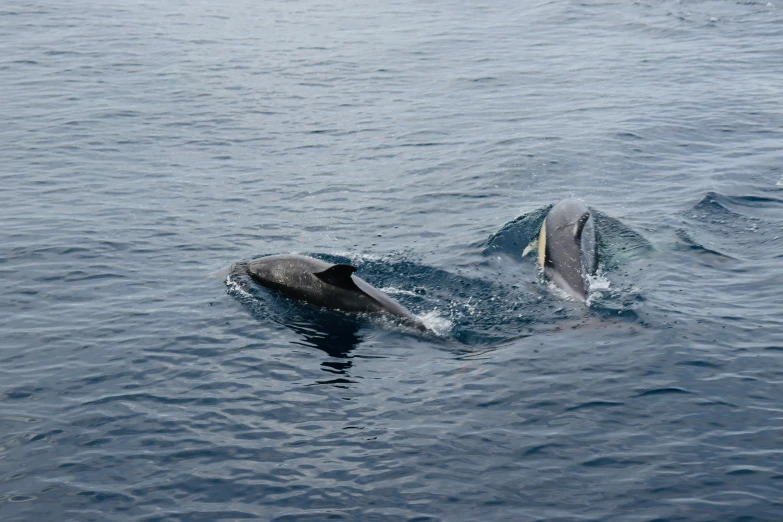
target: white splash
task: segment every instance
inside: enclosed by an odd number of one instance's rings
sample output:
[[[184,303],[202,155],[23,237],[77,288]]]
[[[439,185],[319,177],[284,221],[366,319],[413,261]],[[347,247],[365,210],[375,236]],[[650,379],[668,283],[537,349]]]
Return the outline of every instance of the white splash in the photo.
[[[437,309],[418,316],[416,317],[431,331],[436,335],[440,337],[445,337],[449,335],[453,326],[453,322],[447,318],[440,316]]]
[[[393,295],[403,295],[415,297],[421,297],[414,292],[407,290],[400,289],[393,287],[383,287],[378,289],[385,293]]]
[[[243,285],[233,279],[232,279],[231,275],[228,275],[225,280],[225,283],[229,290],[245,297],[252,297],[250,293],[243,287]]]
[[[607,291],[610,289],[611,285],[610,281],[605,275],[600,266],[594,275],[588,275],[587,280],[589,291],[586,301],[586,305],[590,306],[595,298],[599,298]]]

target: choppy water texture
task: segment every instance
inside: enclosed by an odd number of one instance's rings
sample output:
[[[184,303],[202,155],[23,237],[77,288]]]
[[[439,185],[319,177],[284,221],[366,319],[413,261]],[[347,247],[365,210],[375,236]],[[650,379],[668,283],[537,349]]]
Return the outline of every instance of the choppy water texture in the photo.
[[[508,521],[547,520],[636,521],[783,521],[783,299],[783,5],[779,1],[493,2],[141,1],[109,2],[5,0],[0,7],[0,226],[0,517],[4,522],[40,520]],[[425,318],[437,334],[421,335],[376,320],[320,311],[282,298],[222,272],[236,261],[290,251],[358,264],[359,275]],[[538,278],[533,258],[519,256],[551,204],[569,195],[584,200],[598,215],[604,265],[589,307],[562,299]]]

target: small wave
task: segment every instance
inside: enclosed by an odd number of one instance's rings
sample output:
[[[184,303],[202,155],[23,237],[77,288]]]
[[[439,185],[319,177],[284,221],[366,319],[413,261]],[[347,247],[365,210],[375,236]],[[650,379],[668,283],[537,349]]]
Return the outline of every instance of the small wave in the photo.
[[[779,248],[775,248],[780,238],[780,221],[783,217],[783,201],[774,198],[751,195],[741,196],[729,196],[714,192],[708,192],[699,202],[690,209],[681,211],[682,227],[676,233],[689,250],[698,254],[707,254],[733,260],[773,258],[779,254]]]
[[[644,390],[640,391],[636,396],[639,397],[658,396],[662,395],[679,394],[690,394],[692,393],[681,388],[673,387],[665,387],[663,388],[659,388]]]
[[[533,210],[519,216],[507,223],[499,230],[490,236],[481,246],[485,256],[495,255],[499,253],[503,253],[514,259],[518,260],[525,247],[538,235],[542,223],[553,204]]]
[[[714,249],[709,248],[693,239],[685,230],[680,228],[675,231],[677,236],[681,242],[679,246],[681,249],[689,251],[696,254],[715,258],[722,261],[735,261],[738,259]]]
[[[621,406],[625,404],[624,402],[610,401],[596,400],[586,402],[570,407],[566,408],[565,411],[576,411],[584,409],[592,409],[600,407],[610,407]]]

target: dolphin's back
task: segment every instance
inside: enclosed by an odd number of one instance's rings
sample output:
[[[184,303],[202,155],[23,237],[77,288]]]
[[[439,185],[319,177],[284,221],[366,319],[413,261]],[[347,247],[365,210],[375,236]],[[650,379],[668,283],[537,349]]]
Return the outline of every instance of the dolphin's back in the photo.
[[[585,299],[587,292],[585,277],[589,274],[593,274],[597,267],[595,227],[591,212],[583,203],[577,200],[563,200],[554,206],[546,217],[542,234],[544,242],[543,249],[543,267],[545,275],[561,288],[580,299]]]
[[[352,273],[357,269],[351,265],[333,264],[309,257],[298,255],[277,255],[260,258],[247,263],[247,271],[251,278],[261,285],[281,292],[289,296],[321,307],[337,309],[347,312],[372,313],[380,313],[400,319],[407,324],[421,328],[421,323],[406,309],[396,301]]]

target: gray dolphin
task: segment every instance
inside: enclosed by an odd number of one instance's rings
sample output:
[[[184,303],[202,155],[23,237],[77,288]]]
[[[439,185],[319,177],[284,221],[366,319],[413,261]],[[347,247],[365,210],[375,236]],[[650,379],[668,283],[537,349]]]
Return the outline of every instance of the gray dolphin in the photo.
[[[542,225],[538,238],[525,249],[523,256],[533,250],[538,249],[538,264],[546,277],[570,295],[580,300],[585,300],[588,292],[587,276],[595,274],[597,267],[597,244],[595,227],[591,212],[581,201],[568,199],[559,202],[548,213]]]
[[[306,256],[292,254],[267,256],[248,262],[246,266],[248,273],[253,280],[262,286],[279,291],[291,297],[317,306],[349,312],[370,313],[384,315],[398,321],[402,324],[422,330],[427,330],[422,322],[396,301],[387,295],[353,274],[358,268],[348,264],[334,264]]]

